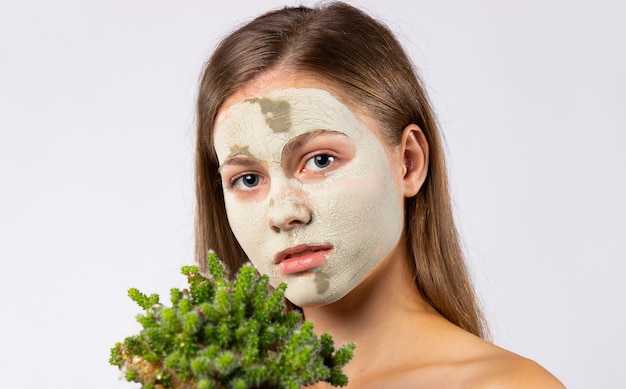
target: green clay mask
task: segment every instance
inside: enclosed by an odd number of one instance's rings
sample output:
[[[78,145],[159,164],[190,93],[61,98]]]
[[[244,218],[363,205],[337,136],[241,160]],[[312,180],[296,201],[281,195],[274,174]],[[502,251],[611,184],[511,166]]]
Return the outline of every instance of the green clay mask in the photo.
[[[215,146],[219,160],[228,219],[235,236],[250,259],[260,272],[268,275],[274,287],[284,280],[288,285],[286,297],[298,306],[327,304],[339,300],[356,287],[398,244],[403,228],[402,204],[392,176],[386,151],[371,129],[357,119],[350,109],[326,90],[309,88],[276,89],[265,96],[236,103],[221,113],[215,131]]]

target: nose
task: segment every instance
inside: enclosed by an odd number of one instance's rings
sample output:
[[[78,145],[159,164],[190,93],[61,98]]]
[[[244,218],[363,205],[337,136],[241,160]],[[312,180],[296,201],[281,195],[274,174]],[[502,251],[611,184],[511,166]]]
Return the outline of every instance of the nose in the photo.
[[[292,191],[288,191],[287,193],[279,194],[270,199],[269,212],[269,226],[274,232],[289,231],[308,224],[312,221],[312,213],[302,193],[296,193]]]

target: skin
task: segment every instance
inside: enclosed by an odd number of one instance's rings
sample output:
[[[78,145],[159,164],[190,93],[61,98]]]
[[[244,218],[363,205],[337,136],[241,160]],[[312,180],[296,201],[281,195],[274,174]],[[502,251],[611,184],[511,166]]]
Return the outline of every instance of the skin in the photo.
[[[307,305],[303,307],[305,317],[313,322],[317,333],[331,332],[337,344],[355,342],[357,346],[354,357],[345,370],[349,377],[349,388],[564,388],[558,380],[536,363],[487,342],[451,324],[425,301],[416,287],[409,268],[404,233],[402,229],[397,243],[376,264],[346,295],[332,302]],[[340,90],[312,75],[281,69],[262,74],[228,99],[220,111],[218,120],[223,120],[232,106],[250,99],[264,98],[274,91],[292,88],[311,88],[327,90],[350,108],[356,119],[367,127],[384,148],[394,191],[387,200],[392,202],[410,197],[418,192],[427,174],[428,144],[419,127],[410,124],[403,130],[400,145],[390,146],[381,138],[378,123],[343,96]],[[314,296],[328,287],[324,278],[312,284]],[[217,153],[230,153],[230,146],[220,151],[220,136],[218,128],[215,136]],[[292,207],[295,216],[291,220],[306,220],[306,213],[297,213],[302,208]],[[259,192],[255,201],[265,201],[264,193]],[[325,388],[330,386],[320,383],[311,388]],[[294,229],[302,228],[307,224],[295,223]],[[267,229],[274,228],[272,221],[267,220]]]

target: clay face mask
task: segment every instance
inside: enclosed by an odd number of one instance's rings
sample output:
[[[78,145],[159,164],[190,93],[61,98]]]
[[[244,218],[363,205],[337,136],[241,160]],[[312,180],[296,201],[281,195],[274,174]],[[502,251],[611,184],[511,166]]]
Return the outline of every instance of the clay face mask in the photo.
[[[355,117],[351,110],[326,90],[305,88],[277,89],[265,96],[236,103],[221,112],[215,131],[215,146],[219,161],[228,220],[237,239],[252,262],[260,272],[268,275],[274,287],[284,280],[288,285],[286,297],[298,306],[326,304],[339,300],[359,284],[370,272],[398,244],[403,226],[401,199],[395,187],[385,149],[373,132]]]

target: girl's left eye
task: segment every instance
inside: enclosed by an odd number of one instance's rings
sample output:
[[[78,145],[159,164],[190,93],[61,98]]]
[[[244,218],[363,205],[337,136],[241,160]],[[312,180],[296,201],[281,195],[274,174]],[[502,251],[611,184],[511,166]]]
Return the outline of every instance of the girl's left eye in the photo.
[[[330,166],[335,159],[336,158],[332,156],[327,154],[320,154],[314,156],[306,161],[304,168],[306,170],[313,171],[318,170],[322,170]]]

